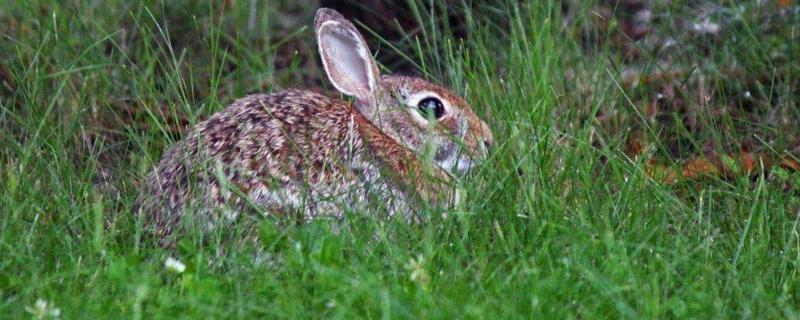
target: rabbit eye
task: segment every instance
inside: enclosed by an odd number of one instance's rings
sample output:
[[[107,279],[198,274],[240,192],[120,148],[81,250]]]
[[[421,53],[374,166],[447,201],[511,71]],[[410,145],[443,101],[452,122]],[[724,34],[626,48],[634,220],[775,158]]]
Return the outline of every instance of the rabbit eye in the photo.
[[[443,103],[439,99],[431,97],[421,99],[417,105],[418,109],[422,116],[428,119],[432,118],[437,119],[441,118],[444,114],[444,107]]]

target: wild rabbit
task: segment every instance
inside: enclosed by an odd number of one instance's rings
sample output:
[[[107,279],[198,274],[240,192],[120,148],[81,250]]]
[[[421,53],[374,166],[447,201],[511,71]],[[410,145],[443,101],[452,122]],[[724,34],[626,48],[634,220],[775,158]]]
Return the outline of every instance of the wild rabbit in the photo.
[[[418,78],[380,74],[363,38],[354,25],[334,10],[323,8],[317,11],[314,23],[318,47],[327,76],[338,91],[354,99],[352,103],[308,90],[288,90],[244,97],[194,127],[187,136],[167,151],[147,180],[135,208],[147,229],[165,244],[188,219],[205,230],[237,219],[249,210],[265,214],[300,213],[305,220],[321,215],[340,216],[346,212],[378,207],[388,216],[399,215],[412,220],[420,207],[426,203],[444,203],[455,200],[449,182],[451,174],[468,170],[485,157],[493,138],[488,125],[477,116],[466,101],[449,90]],[[432,165],[425,165],[424,154],[432,158]]]

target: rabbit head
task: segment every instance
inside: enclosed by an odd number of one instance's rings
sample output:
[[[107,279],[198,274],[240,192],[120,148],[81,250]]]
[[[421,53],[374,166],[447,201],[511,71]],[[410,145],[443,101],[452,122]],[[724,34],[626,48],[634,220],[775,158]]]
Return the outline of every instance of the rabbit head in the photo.
[[[315,19],[315,28],[319,50],[325,71],[335,88],[343,94],[353,97],[355,109],[382,132],[417,154],[430,156],[437,165],[450,173],[465,172],[477,162],[485,158],[493,139],[489,126],[477,116],[465,100],[450,90],[419,78],[393,75],[381,75],[364,39],[351,22],[334,10],[323,8],[318,10]]]

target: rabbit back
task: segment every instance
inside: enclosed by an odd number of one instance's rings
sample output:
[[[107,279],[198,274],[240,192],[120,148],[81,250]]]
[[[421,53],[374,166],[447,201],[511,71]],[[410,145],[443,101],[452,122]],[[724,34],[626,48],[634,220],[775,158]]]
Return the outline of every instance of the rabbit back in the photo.
[[[256,212],[260,214],[298,214],[307,220],[319,215],[340,216],[348,210],[360,210],[372,204],[380,204],[388,215],[409,212],[403,193],[382,177],[382,169],[369,149],[362,133],[365,120],[347,103],[312,91],[289,90],[270,94],[258,94],[241,98],[222,111],[197,125],[188,136],[168,150],[147,180],[148,191],[138,201],[138,210],[144,217],[145,226],[159,237],[167,237],[179,226],[192,222],[204,230],[213,229],[221,223],[238,220],[243,212]]]

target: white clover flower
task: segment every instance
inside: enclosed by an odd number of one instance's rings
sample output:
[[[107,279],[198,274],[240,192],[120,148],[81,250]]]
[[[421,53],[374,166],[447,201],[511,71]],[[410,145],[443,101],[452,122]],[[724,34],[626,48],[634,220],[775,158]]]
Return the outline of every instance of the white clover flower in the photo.
[[[711,22],[710,18],[706,17],[704,20],[699,23],[694,23],[692,27],[695,31],[701,34],[713,34],[717,33],[720,29],[719,25],[713,22]]]
[[[423,286],[423,288],[426,288],[430,278],[424,267],[424,257],[420,254],[417,258],[418,259],[410,258],[405,267],[410,271],[409,277],[412,282],[416,282]]]
[[[25,310],[29,313],[33,315],[37,319],[60,319],[61,310],[48,301],[42,299],[38,299],[33,307],[25,306]]]
[[[182,262],[172,257],[168,257],[164,264],[167,270],[177,273],[181,273],[185,271],[186,267]]]

